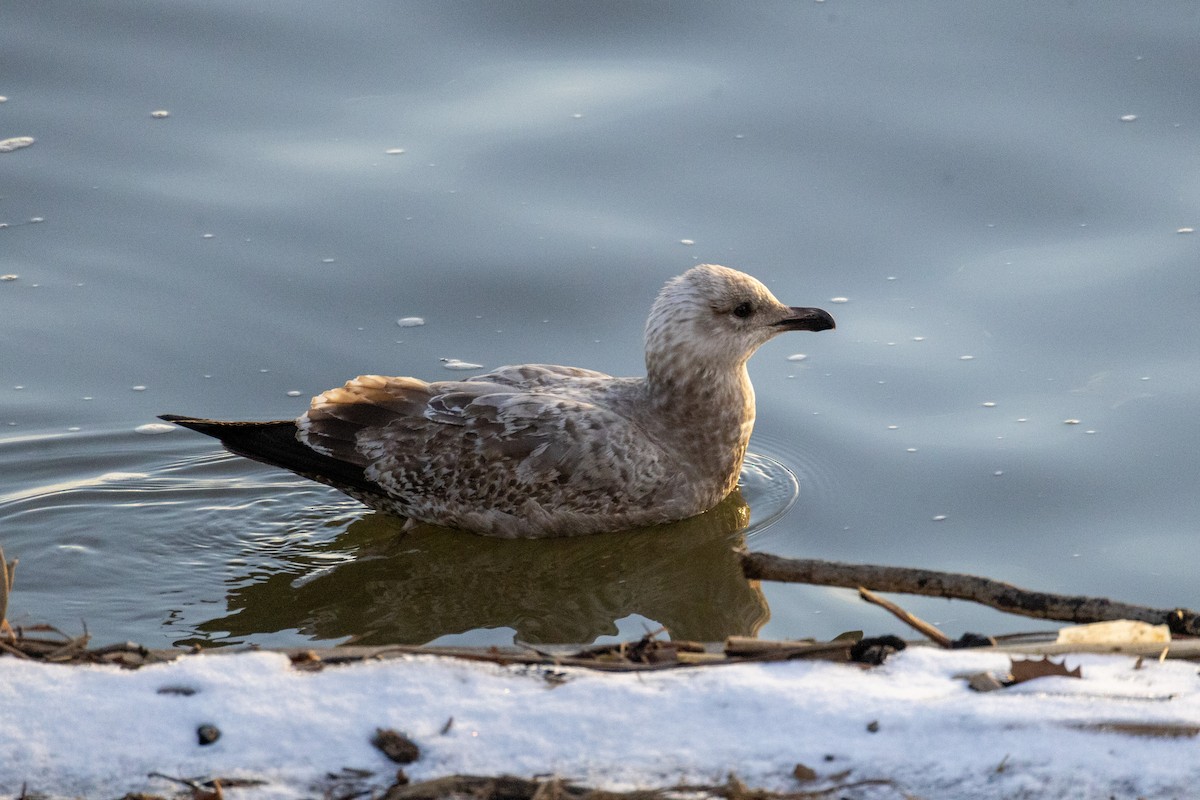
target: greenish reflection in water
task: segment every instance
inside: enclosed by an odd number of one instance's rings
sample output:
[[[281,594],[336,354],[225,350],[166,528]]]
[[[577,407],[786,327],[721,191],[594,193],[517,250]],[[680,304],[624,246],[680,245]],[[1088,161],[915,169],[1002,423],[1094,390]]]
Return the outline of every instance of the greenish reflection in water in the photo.
[[[202,636],[178,644],[231,644],[256,635],[293,630],[317,640],[342,640],[346,644],[424,643],[447,634],[502,627],[512,628],[518,640],[538,643],[589,642],[599,636],[618,633],[615,621],[635,613],[658,622],[675,638],[712,641],[731,635],[754,635],[770,616],[758,584],[746,581],[732,548],[741,542],[751,513],[739,491],[708,513],[681,522],[637,531],[560,539],[502,540],[429,526],[403,532],[400,520],[373,513],[354,521],[333,541],[319,544],[284,570],[264,579],[238,578],[227,598],[229,615],[200,623],[196,628]]]

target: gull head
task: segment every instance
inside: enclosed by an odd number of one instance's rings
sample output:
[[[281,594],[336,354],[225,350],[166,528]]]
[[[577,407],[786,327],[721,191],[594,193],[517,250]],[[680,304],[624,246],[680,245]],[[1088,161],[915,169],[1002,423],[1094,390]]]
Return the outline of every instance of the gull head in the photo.
[[[697,266],[668,282],[659,293],[648,318],[645,335],[647,369],[653,372],[670,364],[675,372],[686,363],[698,371],[739,367],[763,344],[780,333],[797,330],[820,331],[835,328],[835,322],[827,312],[818,308],[790,307],[780,302],[761,282],[749,275],[723,266],[706,264]]]

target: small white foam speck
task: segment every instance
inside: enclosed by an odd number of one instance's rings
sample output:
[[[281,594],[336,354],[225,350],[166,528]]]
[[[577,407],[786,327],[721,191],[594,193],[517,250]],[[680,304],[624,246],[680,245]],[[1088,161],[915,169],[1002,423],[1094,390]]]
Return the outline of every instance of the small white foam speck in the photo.
[[[1183,227],[1179,228],[1175,231],[1179,234],[1190,234],[1195,232],[1195,229],[1192,227]]]
[[[843,304],[849,302],[849,297],[838,296],[830,299],[830,302],[834,303]]]
[[[807,355],[803,353],[794,353],[796,354],[789,355],[786,360],[794,362],[798,362],[807,359]]]
[[[988,408],[992,408],[996,406],[996,403],[991,401],[981,403],[982,407]]]
[[[155,119],[164,119],[170,117],[170,112],[166,110],[160,109],[159,110],[155,110],[150,113],[150,116]]]
[[[147,387],[144,385],[135,385],[131,387],[131,391],[140,392],[145,391]]]
[[[936,515],[932,517],[932,521],[939,521],[937,522],[943,521],[947,519],[947,515]]]
[[[385,150],[385,154],[390,155],[401,155],[406,153],[406,150],[404,148],[400,148],[390,148]]]
[[[959,357],[959,360],[965,361],[974,360],[975,357],[972,355],[963,355]]]
[[[147,435],[158,435],[173,432],[177,426],[165,423],[147,423],[138,426],[134,429],[136,433]]]
[[[1120,121],[1125,122],[1132,122],[1137,120],[1138,116],[1134,114],[1127,114],[1120,117]]]
[[[1071,425],[1075,425],[1080,424],[1080,419],[1066,419],[1063,424]]]
[[[695,241],[691,239],[680,239],[679,243],[686,246],[691,246],[695,244]]]
[[[425,322],[424,318],[414,316],[412,317],[405,317],[397,320],[397,325],[401,327],[412,327],[423,326]]]
[[[26,136],[19,136],[6,139],[0,140],[0,152],[10,152],[30,146],[36,141],[34,137]]]
[[[454,370],[473,370],[482,368],[483,365],[464,361],[454,358],[443,358],[441,360],[444,368]]]
[[[287,397],[297,397],[301,396],[301,392],[297,390],[291,390],[286,392]]]

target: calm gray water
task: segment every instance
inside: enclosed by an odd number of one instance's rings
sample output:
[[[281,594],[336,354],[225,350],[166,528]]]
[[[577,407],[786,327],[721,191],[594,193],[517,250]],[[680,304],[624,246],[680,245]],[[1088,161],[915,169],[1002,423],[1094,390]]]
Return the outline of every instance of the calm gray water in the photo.
[[[728,551],[731,542],[787,555],[968,571],[1044,590],[1097,594],[1159,606],[1200,606],[1197,590],[1200,236],[1177,231],[1200,226],[1200,5],[800,2],[753,3],[7,3],[0,13],[0,139],[32,135],[37,143],[0,156],[0,275],[0,364],[0,546],[21,560],[9,617],[158,646],[180,642],[587,641],[663,625],[680,637],[833,635],[845,629],[895,630],[897,623],[844,590],[746,585]],[[705,260],[753,272],[790,305],[823,305],[838,318],[837,332],[777,338],[751,362],[760,411],[743,496],[700,520],[664,531],[563,542],[498,542],[433,529],[409,533],[329,489],[231,457],[195,433],[136,434],[160,412],[261,419],[296,416],[311,395],[363,372],[452,378],[439,359],[458,358],[488,366],[544,360],[633,375],[641,370],[640,327],[656,289],[669,277]],[[1038,624],[946,601],[901,599],[951,632],[1028,630]],[[416,315],[428,324],[404,329],[395,320]]]

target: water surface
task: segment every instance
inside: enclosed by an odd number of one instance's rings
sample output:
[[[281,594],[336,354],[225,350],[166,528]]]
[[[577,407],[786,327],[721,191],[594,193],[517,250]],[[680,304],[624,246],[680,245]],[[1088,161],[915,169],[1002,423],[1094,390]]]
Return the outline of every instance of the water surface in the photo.
[[[1155,606],[1195,605],[1200,342],[1194,334],[1200,239],[1183,231],[1200,225],[1199,10],[1189,5],[911,3],[895,7],[840,2],[520,4],[179,4],[135,1],[94,6],[63,2],[9,5],[0,16],[0,136],[34,136],[34,145],[0,155],[0,272],[0,361],[0,546],[21,560],[10,613],[16,623],[42,622],[145,643],[587,640],[667,625],[675,635],[831,636],[845,629],[895,630],[895,623],[846,591],[738,583],[728,543],[797,556],[968,571],[1051,591],[1100,594]],[[759,520],[786,509],[794,472],[799,499],[774,525],[745,537],[733,517],[670,531],[568,543],[496,543],[433,530],[408,534],[330,490],[223,454],[201,436],[133,433],[161,412],[262,419],[296,416],[311,395],[365,372],[452,378],[439,359],[456,357],[488,367],[539,360],[634,375],[641,370],[640,329],[654,292],[669,277],[703,260],[751,271],[791,305],[823,305],[838,318],[837,332],[780,337],[751,361],[760,413],[751,449],[784,468],[749,480],[743,498]],[[1028,629],[1033,623],[949,602],[907,598],[904,604],[952,632]]]

